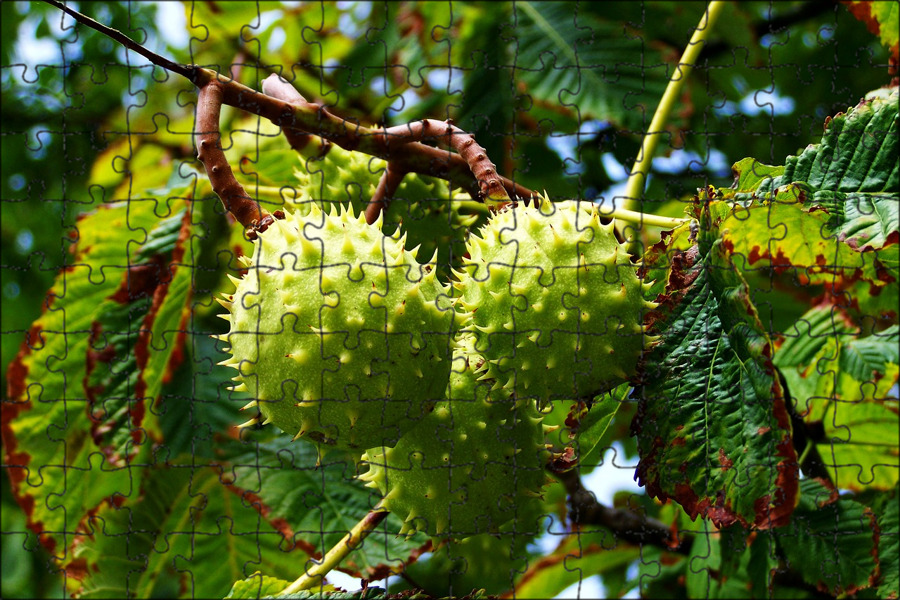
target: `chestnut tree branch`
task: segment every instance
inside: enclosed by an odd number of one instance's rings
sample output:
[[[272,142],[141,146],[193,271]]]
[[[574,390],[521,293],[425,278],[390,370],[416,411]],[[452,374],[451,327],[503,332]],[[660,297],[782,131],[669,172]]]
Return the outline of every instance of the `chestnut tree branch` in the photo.
[[[394,163],[403,171],[428,175],[448,180],[453,186],[465,189],[475,198],[479,198],[483,190],[463,156],[416,142],[403,143],[400,147],[391,148],[383,130],[373,129],[336,117],[321,106],[307,101],[299,93],[287,95],[287,100],[256,91],[214,71],[194,65],[181,65],[152,52],[117,30],[107,27],[55,0],[43,0],[72,16],[75,20],[107,36],[143,56],[153,63],[188,79],[198,88],[202,88],[212,81],[217,81],[222,91],[221,102],[263,117],[296,135],[313,134],[351,151],[360,151]],[[508,197],[528,200],[537,195],[532,191],[498,174],[496,178]],[[490,184],[487,199],[501,197],[496,187]]]
[[[692,540],[689,536],[676,537],[671,529],[660,521],[647,517],[642,517],[630,511],[608,507],[598,502],[594,494],[585,488],[576,469],[571,469],[554,473],[566,489],[570,511],[569,516],[575,525],[597,525],[605,527],[615,534],[617,539],[637,544],[647,544],[660,547],[669,551],[685,555],[689,554]]]
[[[253,239],[256,231],[264,231],[272,217],[251,198],[236,179],[221,146],[221,135],[219,129],[219,123],[223,93],[222,85],[216,80],[210,80],[199,90],[196,119],[198,159],[203,163],[214,191],[220,198],[225,208],[246,228],[250,229],[247,235]]]
[[[276,74],[271,74],[261,82],[263,93],[296,106],[303,107],[309,110],[319,110],[320,106],[309,102],[288,82]],[[284,134],[292,148],[298,152],[308,145],[312,139],[312,134],[299,132],[293,129],[283,129]]]
[[[263,83],[263,90],[277,94],[259,93],[234,81],[222,82],[226,85],[225,103],[269,119],[288,133],[300,135],[312,133],[349,151],[360,151],[395,164],[400,171],[432,176],[447,180],[454,186],[465,189],[475,198],[479,198],[486,189],[488,198],[519,198],[527,200],[537,195],[535,192],[496,173],[493,163],[477,157],[484,153],[480,146],[468,145],[470,135],[451,125],[450,135],[446,130],[448,123],[433,121],[426,127],[420,122],[384,129],[369,128],[333,115],[321,105],[307,101],[278,75],[272,74]],[[474,164],[478,163],[478,170],[490,185],[483,190],[475,173],[463,155],[422,144],[418,139],[438,138],[435,123],[442,125],[451,144],[466,145],[467,154]],[[201,69],[197,76],[198,82],[217,75],[213,71]],[[490,182],[495,178],[503,190]]]
[[[382,213],[386,211],[394,194],[402,181],[405,174],[400,167],[395,166],[389,162],[386,167],[380,179],[375,192],[366,210],[366,220],[368,224],[374,223]]]
[[[384,135],[388,144],[396,143],[407,144],[425,139],[447,138],[447,142],[467,164],[479,185],[481,194],[487,201],[495,203],[507,202],[510,198],[497,176],[495,164],[486,156],[484,148],[477,143],[472,134],[467,133],[448,122],[442,122],[429,119],[424,119],[420,121],[384,129]]]

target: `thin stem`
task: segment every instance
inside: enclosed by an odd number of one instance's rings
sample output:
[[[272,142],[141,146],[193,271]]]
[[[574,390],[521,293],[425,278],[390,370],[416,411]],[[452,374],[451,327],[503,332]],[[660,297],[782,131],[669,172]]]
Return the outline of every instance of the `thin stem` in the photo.
[[[382,213],[386,212],[390,204],[392,197],[402,182],[405,173],[399,168],[388,162],[377,186],[376,190],[367,207],[365,213],[367,223],[371,225],[375,222]]]
[[[624,209],[639,210],[639,204],[651,166],[654,153],[668,118],[685,82],[693,67],[715,22],[725,3],[720,0],[713,0],[709,4],[700,22],[682,56],[669,82],[642,142],[642,147],[635,162],[626,185]]]
[[[330,550],[325,555],[320,563],[316,563],[299,578],[279,593],[279,595],[293,594],[301,591],[310,589],[322,582],[327,574],[341,563],[343,559],[359,546],[363,541],[388,515],[388,511],[377,507],[372,510],[339,542]]]
[[[192,81],[194,76],[195,69],[190,66],[181,65],[154,53],[119,31],[102,24],[70,8],[56,0],[42,0],[45,2],[63,11],[71,16],[77,21],[97,31],[118,42],[127,48],[146,58],[152,63],[163,68],[181,75]]]
[[[668,217],[628,210],[623,208],[616,208],[609,212],[599,212],[600,217],[611,218],[632,223],[658,227],[667,228],[675,228],[691,219],[685,218]]]

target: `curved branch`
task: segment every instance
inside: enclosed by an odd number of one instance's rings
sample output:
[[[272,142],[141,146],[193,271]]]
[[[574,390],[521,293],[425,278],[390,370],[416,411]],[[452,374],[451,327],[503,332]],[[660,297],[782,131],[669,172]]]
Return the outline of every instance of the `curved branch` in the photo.
[[[389,162],[386,167],[382,175],[375,192],[366,209],[366,220],[368,224],[374,223],[382,213],[386,211],[390,203],[392,197],[401,183],[406,173]]]
[[[381,132],[337,118],[319,105],[307,102],[292,104],[302,97],[299,93],[287,100],[260,93],[210,70],[194,65],[181,65],[148,50],[127,36],[67,7],[57,0],[42,0],[70,15],[77,21],[107,36],[143,56],[154,64],[185,77],[200,89],[213,81],[218,81],[222,90],[222,102],[268,119],[285,130],[300,136],[314,134],[351,151],[360,151],[396,163],[402,170],[441,178],[449,181],[453,186],[465,189],[476,199],[480,193],[479,185],[462,156],[415,142],[406,144],[391,155],[386,141]],[[536,195],[533,191],[497,174],[496,176],[508,197],[528,200]],[[497,195],[493,188],[490,193]]]
[[[467,164],[479,185],[481,194],[487,201],[496,203],[509,201],[510,197],[498,178],[495,165],[487,156],[483,147],[478,144],[472,134],[465,132],[448,121],[442,122],[430,119],[424,119],[420,121],[385,129],[383,134],[388,144],[395,142],[406,144],[426,139],[447,138],[447,142]]]
[[[454,186],[467,190],[473,198],[479,198],[484,190],[463,154],[450,152],[421,143],[418,139],[432,139],[447,135],[450,144],[467,144],[467,133],[446,123],[432,120],[427,127],[418,122],[386,129],[373,129],[337,117],[318,104],[309,102],[277,74],[272,74],[262,83],[265,93],[253,98],[254,91],[234,81],[224,99],[225,103],[267,118],[283,129],[290,143],[291,135],[315,134],[349,151],[360,151],[387,161],[403,172],[427,175],[447,180]],[[494,165],[485,159],[476,159],[484,150],[469,144],[465,149],[470,152],[473,163],[479,162],[479,172],[491,183],[486,198],[520,198],[526,200],[536,196],[535,192],[496,173]],[[214,72],[203,69],[199,78],[214,77]],[[451,131],[437,134],[441,127],[451,127]],[[499,186],[492,183],[495,179]]]
[[[246,192],[236,179],[221,146],[221,135],[219,131],[219,123],[223,94],[223,86],[216,80],[211,80],[201,87],[198,99],[196,119],[198,158],[204,165],[214,191],[220,198],[225,208],[246,228],[253,230],[264,230],[272,218],[269,214],[260,207]],[[256,235],[250,235],[252,240]]]

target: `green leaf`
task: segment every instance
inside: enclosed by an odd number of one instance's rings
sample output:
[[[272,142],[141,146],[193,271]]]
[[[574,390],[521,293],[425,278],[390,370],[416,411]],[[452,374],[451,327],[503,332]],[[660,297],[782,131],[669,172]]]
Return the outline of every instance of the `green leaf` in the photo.
[[[874,516],[870,510],[856,501],[839,498],[838,493],[826,489],[818,480],[803,480],[801,484],[800,502],[789,525],[772,531],[791,568],[800,574],[806,582],[831,595],[853,594],[857,591],[874,585],[877,574],[878,554],[878,530]]]
[[[881,248],[898,242],[898,222],[900,222],[900,204],[898,204],[896,192],[845,193],[839,192],[821,191],[813,194],[811,202],[826,207],[830,206],[835,217],[830,225],[838,224],[835,231],[839,240],[846,242],[851,248],[863,251]],[[896,261],[892,261],[891,265],[896,265]]]
[[[141,476],[129,466],[146,458],[152,437],[159,437],[155,414],[150,410],[177,349],[191,281],[191,269],[183,267],[185,244],[192,229],[189,210],[176,210],[169,219],[161,220],[156,211],[167,197],[182,207],[193,186],[179,179],[177,187],[160,191],[153,199],[104,206],[78,220],[78,242],[72,263],[58,276],[45,301],[46,311],[32,326],[9,372],[10,402],[3,405],[2,423],[8,467],[16,496],[45,547],[66,562],[65,550],[87,512],[111,495],[133,497]]]
[[[848,110],[826,121],[826,129],[820,143],[808,146],[800,155],[787,157],[783,174],[771,182],[772,189],[798,182],[804,182],[813,190],[824,190],[846,193],[862,193],[897,192],[900,188],[900,168],[895,161],[899,143],[896,135],[898,110],[898,89],[894,88],[885,94],[876,94]]]
[[[870,381],[874,378],[884,377],[890,364],[900,364],[900,327],[894,325],[883,331],[878,332],[866,337],[853,339],[847,343],[842,349],[839,367],[848,375],[861,382]]]
[[[279,592],[285,589],[291,582],[268,576],[257,572],[247,578],[236,582],[235,583],[225,599],[254,599],[272,596],[278,596]]]
[[[793,510],[797,487],[798,465],[792,443],[790,423],[782,392],[771,362],[771,347],[747,294],[747,287],[728,259],[724,244],[717,238],[715,229],[700,232],[700,245],[689,251],[679,265],[673,267],[665,294],[659,300],[661,306],[648,318],[661,340],[645,358],[640,377],[643,385],[634,391],[640,403],[634,425],[641,456],[636,475],[649,494],[662,500],[671,498],[680,503],[692,518],[702,514],[721,527],[737,522],[767,528],[784,524]]]
[[[534,561],[529,569],[519,577],[514,592],[515,598],[554,598],[567,587],[592,575],[602,574],[610,570],[627,565],[640,557],[641,551],[636,547],[615,547],[615,542],[607,531],[601,532],[584,532],[564,538],[556,549],[539,561]]]
[[[882,599],[895,599],[900,597],[900,563],[896,559],[900,554],[900,501],[900,491],[896,490],[887,501],[882,513],[878,518],[878,526],[880,531],[879,544],[879,551],[881,574],[878,590],[878,597]]]
[[[174,455],[191,453],[197,460],[221,460],[223,444],[234,433],[236,425],[247,420],[247,416],[239,410],[250,401],[249,394],[231,391],[234,370],[220,363],[231,355],[216,348],[216,341],[202,334],[195,337],[187,350],[188,355],[167,385],[162,390],[155,409],[158,415],[167,451]]]
[[[576,108],[581,119],[597,118],[636,128],[643,127],[644,110],[638,110],[636,98],[645,98],[650,102],[662,96],[668,78],[667,65],[659,65],[659,59],[655,57],[647,64],[646,50],[639,37],[624,33],[621,24],[613,20],[602,20],[587,11],[577,9],[574,3],[516,2],[514,19],[516,24],[510,35],[516,48],[516,63],[518,79],[535,100]]]
[[[784,171],[784,166],[774,166],[766,165],[752,158],[744,158],[733,165],[732,169],[735,179],[732,189],[737,193],[748,192],[752,192],[758,189],[762,184],[770,181],[782,175]]]
[[[819,383],[819,374],[816,367],[825,347],[834,339],[847,339],[857,334],[858,329],[842,309],[826,303],[812,308],[783,333],[783,341],[778,345],[774,358],[774,362],[784,376],[798,412],[802,415],[809,414],[812,400],[816,396]]]
[[[91,529],[73,545],[74,562],[67,568],[69,575],[81,580],[80,597],[224,597],[235,581],[243,579],[261,569],[281,579],[292,580],[300,575],[307,555],[276,522],[265,516],[262,507],[241,488],[223,482],[221,474],[210,467],[194,466],[188,462],[171,464],[151,471],[145,478],[141,498],[121,504],[105,503],[89,521]]]
[[[792,384],[790,368],[810,365],[830,339],[850,339],[858,333],[858,329],[842,309],[826,304],[821,304],[808,310],[791,328],[783,334],[784,340],[779,344],[775,357],[775,364],[782,369]]]
[[[309,549],[325,553],[341,540],[374,506],[381,499],[355,478],[356,468],[350,456],[337,452],[329,453],[319,464],[316,446],[303,442],[291,442],[291,436],[281,435],[271,442],[261,443],[251,453],[235,456],[233,469],[237,486],[255,495],[254,501],[266,507],[268,518],[284,520],[295,533],[296,541]],[[341,570],[359,577],[368,570],[383,569],[389,557],[407,558],[427,543],[428,538],[421,534],[413,536],[397,536],[403,524],[397,516],[390,515],[379,528],[368,536],[364,544],[343,562]]]
[[[757,203],[747,208],[736,207],[720,225],[729,254],[742,256],[748,267],[759,270],[773,268],[776,273],[790,270],[804,286],[837,280],[851,280],[860,275],[871,281],[879,281],[878,267],[859,252],[854,251],[849,245],[840,243],[835,235],[828,232],[829,216],[822,212],[807,212],[804,205],[795,196],[801,193],[792,186],[771,203]]]
[[[900,175],[896,157],[900,148],[897,135],[898,92],[896,88],[874,93],[847,112],[826,121],[826,129],[820,143],[811,145],[797,156],[788,156],[784,167],[769,167],[747,158],[735,164],[736,181],[732,188],[700,192],[699,200],[723,200],[737,203],[721,225],[730,253],[743,256],[747,265],[756,269],[773,269],[776,274],[791,270],[801,285],[821,284],[830,286],[835,294],[847,290],[861,311],[896,316],[897,282],[900,276]]]
[[[818,447],[836,485],[843,489],[893,489],[900,476],[900,426],[897,398],[892,390],[897,383],[900,339],[897,325],[863,338],[841,311],[827,306],[819,306],[809,311],[786,336],[786,340],[776,352],[775,363],[782,371],[790,389],[796,409],[806,422],[824,431]]]
[[[694,540],[686,567],[685,579],[688,596],[692,598],[754,598],[754,582],[750,574],[752,555],[747,549],[746,530],[736,525],[715,533],[708,522],[702,522]]]
[[[599,444],[609,428],[610,424],[622,405],[626,400],[632,388],[629,384],[623,384],[603,397],[592,406],[586,417],[581,420],[578,427],[577,434],[579,453],[579,463],[584,466],[589,466],[598,463],[602,457],[602,453],[607,449]]]

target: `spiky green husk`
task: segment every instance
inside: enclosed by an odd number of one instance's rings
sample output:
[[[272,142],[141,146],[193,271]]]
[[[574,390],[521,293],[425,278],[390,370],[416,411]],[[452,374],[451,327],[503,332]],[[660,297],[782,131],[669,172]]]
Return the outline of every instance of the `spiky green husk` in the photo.
[[[302,166],[295,170],[297,195],[297,201],[287,203],[286,207],[296,212],[305,213],[313,204],[323,209],[332,204],[351,206],[355,213],[363,213],[376,188],[380,175],[386,165],[385,161],[360,152],[351,152],[333,144],[325,155],[317,158],[301,158]],[[392,223],[383,223],[383,232],[389,235],[393,233]]]
[[[434,549],[432,555],[425,564],[415,563],[405,572],[427,593],[435,597],[447,596],[447,591],[482,589],[492,598],[514,588],[519,575],[529,567],[528,544],[546,532],[546,516],[548,509],[546,503],[530,501],[516,505],[516,518],[500,527],[499,533],[475,535],[461,540],[450,540]]]
[[[422,531],[433,537],[461,539],[481,533],[496,532],[498,528],[526,510],[529,502],[539,502],[540,489],[547,479],[543,471],[548,455],[543,443],[540,415],[533,406],[514,408],[511,398],[501,390],[491,392],[489,386],[476,382],[476,358],[463,348],[456,351],[446,400],[439,402],[422,424],[403,437],[394,448],[374,448],[362,456],[370,470],[360,477],[383,494],[382,505],[406,521],[401,532]]]
[[[229,343],[232,358],[225,362],[239,371],[236,389],[245,390],[257,399],[263,418],[293,436],[304,436],[316,442],[352,449],[392,443],[417,423],[444,394],[449,377],[454,318],[445,290],[434,275],[434,268],[417,263],[414,251],[405,251],[403,238],[383,236],[379,222],[371,226],[351,212],[334,208],[327,213],[312,205],[304,218],[290,212],[258,237],[245,277],[236,281],[237,290],[226,298],[231,328],[224,338]]]
[[[389,235],[402,230],[406,235],[409,246],[420,246],[424,256],[432,256],[436,251],[436,263],[441,275],[448,276],[452,266],[458,267],[465,249],[465,238],[470,229],[486,222],[488,212],[485,206],[465,196],[452,194],[446,181],[412,173],[408,173],[392,196],[393,200],[384,220],[383,231]],[[313,202],[321,207],[331,204],[350,204],[356,212],[364,212],[375,191],[386,161],[359,152],[352,152],[333,145],[325,156],[315,160],[305,159],[302,167],[295,172],[297,179],[297,201],[286,204],[289,209],[305,212]]]
[[[596,207],[590,203],[565,202],[553,203],[543,198],[538,207],[520,205],[498,212],[476,236],[470,236],[467,246],[469,255],[455,285],[461,297],[458,305],[469,315],[465,331],[477,335],[476,350],[485,357],[484,378],[490,378],[521,399],[528,397],[544,402],[553,399],[570,399],[598,393],[622,382],[634,374],[640,353],[649,340],[642,326],[643,313],[656,306],[643,298],[643,288],[624,246],[617,243],[612,224],[601,224]]]

